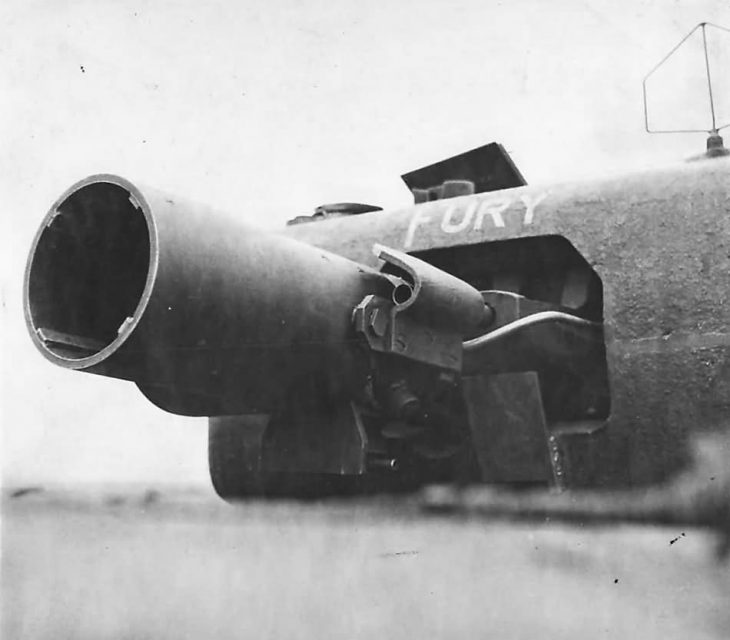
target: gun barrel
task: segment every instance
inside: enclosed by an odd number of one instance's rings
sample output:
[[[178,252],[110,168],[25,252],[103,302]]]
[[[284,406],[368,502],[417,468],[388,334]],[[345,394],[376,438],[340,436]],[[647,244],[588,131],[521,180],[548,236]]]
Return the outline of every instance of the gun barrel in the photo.
[[[383,275],[352,261],[292,239],[263,232],[211,210],[108,174],[86,178],[68,189],[51,208],[35,238],[26,269],[24,295],[26,321],[34,343],[45,357],[59,366],[135,381],[148,398],[165,410],[184,415],[224,415],[271,408],[293,380],[317,371],[326,373],[334,387],[346,385],[356,370],[359,351],[349,346],[356,338],[351,322],[352,309],[368,294],[389,295],[392,286]]]

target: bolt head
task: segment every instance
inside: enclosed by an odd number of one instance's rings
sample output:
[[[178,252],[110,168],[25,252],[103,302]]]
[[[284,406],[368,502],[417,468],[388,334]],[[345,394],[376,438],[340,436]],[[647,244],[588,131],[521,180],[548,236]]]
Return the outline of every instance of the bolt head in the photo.
[[[386,333],[388,324],[388,316],[380,309],[376,308],[371,311],[368,324],[373,334],[379,337],[383,337]]]

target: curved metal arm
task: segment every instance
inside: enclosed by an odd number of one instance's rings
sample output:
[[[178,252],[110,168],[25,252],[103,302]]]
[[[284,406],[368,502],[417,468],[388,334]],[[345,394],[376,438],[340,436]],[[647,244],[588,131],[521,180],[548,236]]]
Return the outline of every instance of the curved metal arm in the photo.
[[[463,342],[463,347],[465,352],[475,351],[483,347],[501,340],[526,328],[540,324],[551,322],[564,323],[575,327],[595,329],[601,329],[601,323],[589,321],[566,313],[555,311],[544,311],[517,320],[484,335]]]

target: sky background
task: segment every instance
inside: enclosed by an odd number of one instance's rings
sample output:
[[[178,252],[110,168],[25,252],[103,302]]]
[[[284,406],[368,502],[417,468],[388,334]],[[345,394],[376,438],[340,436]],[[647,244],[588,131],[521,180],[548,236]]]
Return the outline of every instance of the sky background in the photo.
[[[582,179],[671,163],[703,151],[705,135],[649,136],[644,131],[641,79],[700,20],[730,27],[730,5],[725,1],[475,1],[321,2],[269,1],[41,2],[5,0],[0,7],[0,157],[2,301],[2,473],[7,484],[80,481],[207,482],[206,420],[171,417],[147,402],[132,384],[54,368],[32,347],[22,316],[22,276],[33,235],[50,205],[70,184],[92,173],[111,172],[228,210],[262,226],[273,227],[322,203],[346,200],[375,203],[388,208],[409,205],[411,196],[399,178],[402,173],[494,140],[505,146],[530,184]],[[650,112],[659,126],[710,128],[700,44],[697,33],[650,82]],[[730,33],[709,30],[719,124],[730,123]]]

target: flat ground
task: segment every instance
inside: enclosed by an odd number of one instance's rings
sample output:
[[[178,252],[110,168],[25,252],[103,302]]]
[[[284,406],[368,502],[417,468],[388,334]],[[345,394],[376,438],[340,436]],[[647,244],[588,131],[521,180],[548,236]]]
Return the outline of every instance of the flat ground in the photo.
[[[13,498],[7,490],[2,501],[2,638],[86,639],[315,638],[381,639],[386,638],[596,638],[727,639],[730,635],[730,562],[716,558],[714,535],[701,529],[683,530],[655,527],[585,527],[546,523],[538,525],[422,515],[411,500],[225,505],[203,490],[86,489],[42,491]]]

